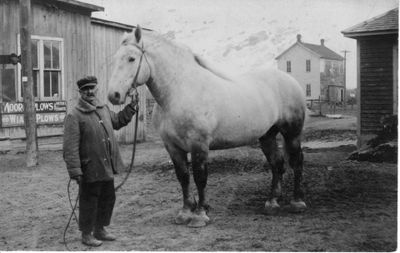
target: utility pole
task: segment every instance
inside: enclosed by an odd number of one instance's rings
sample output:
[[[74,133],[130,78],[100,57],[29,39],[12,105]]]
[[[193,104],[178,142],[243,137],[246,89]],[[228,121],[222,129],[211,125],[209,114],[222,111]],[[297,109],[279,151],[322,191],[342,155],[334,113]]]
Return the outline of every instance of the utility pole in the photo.
[[[22,85],[23,97],[25,130],[26,136],[26,161],[27,167],[32,167],[38,165],[38,149],[37,134],[36,117],[35,104],[33,92],[32,64],[31,45],[31,31],[32,27],[31,16],[31,0],[19,0],[20,8],[20,33],[21,55],[21,63]]]
[[[347,95],[346,74],[346,61],[347,53],[351,52],[347,50],[343,50],[342,52],[344,53],[344,108],[346,108],[347,102]]]

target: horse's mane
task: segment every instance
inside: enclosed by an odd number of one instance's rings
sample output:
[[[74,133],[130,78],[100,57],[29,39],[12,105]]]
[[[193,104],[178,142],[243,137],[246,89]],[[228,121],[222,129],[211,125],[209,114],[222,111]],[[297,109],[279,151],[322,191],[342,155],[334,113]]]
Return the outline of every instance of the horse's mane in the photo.
[[[228,75],[224,73],[220,70],[211,65],[209,62],[202,57],[196,54],[194,54],[194,58],[195,60],[200,66],[216,75],[221,78],[231,81],[232,80]]]
[[[153,45],[162,43],[167,44],[175,48],[180,51],[185,51],[191,54],[198,65],[203,68],[209,71],[215,75],[223,79],[230,81],[233,79],[227,74],[223,71],[217,68],[211,63],[200,56],[194,53],[187,45],[181,44],[177,42],[169,40],[165,38],[161,35],[153,31],[145,31],[146,40],[145,43],[149,43]],[[133,32],[131,33],[124,33],[121,44],[132,44],[137,43]]]

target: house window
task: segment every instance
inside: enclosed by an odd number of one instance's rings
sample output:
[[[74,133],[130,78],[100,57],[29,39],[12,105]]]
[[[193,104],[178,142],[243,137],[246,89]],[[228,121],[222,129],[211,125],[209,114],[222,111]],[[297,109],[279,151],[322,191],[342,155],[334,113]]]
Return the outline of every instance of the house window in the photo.
[[[287,72],[291,72],[291,61],[288,61],[286,62]]]
[[[311,60],[306,60],[306,72],[310,72],[311,70]]]
[[[63,74],[63,40],[59,38],[50,38],[46,37],[32,36],[31,42],[33,78],[33,84],[34,96],[36,100],[58,100],[62,98],[63,94],[63,82],[62,78]],[[20,85],[21,97],[23,96],[21,83]]]
[[[311,97],[311,84],[306,84],[306,95],[307,97]]]

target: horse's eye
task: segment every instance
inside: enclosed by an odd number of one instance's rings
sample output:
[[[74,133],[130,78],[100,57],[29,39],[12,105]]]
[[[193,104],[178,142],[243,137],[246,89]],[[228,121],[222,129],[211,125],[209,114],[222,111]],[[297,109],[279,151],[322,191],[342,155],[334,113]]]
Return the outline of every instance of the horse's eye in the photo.
[[[129,57],[128,60],[130,62],[134,62],[135,60],[135,58],[133,57]]]

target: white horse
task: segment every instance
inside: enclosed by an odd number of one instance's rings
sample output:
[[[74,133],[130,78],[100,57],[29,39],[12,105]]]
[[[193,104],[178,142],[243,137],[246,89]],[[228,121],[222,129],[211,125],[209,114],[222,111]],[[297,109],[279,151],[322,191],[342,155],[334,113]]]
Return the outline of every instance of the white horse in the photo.
[[[183,199],[183,206],[175,219],[176,223],[196,227],[205,226],[209,220],[207,214],[208,206],[206,202],[205,189],[207,182],[207,161],[209,150],[226,149],[251,144],[259,139],[262,150],[271,166],[273,174],[270,199],[266,202],[265,207],[268,212],[273,212],[279,209],[278,199],[281,195],[281,183],[284,170],[284,158],[277,145],[276,136],[280,132],[283,136],[290,166],[294,169],[294,198],[290,203],[295,210],[306,209],[301,188],[303,164],[303,157],[300,140],[305,116],[305,97],[302,89],[292,76],[278,70],[267,70],[229,77],[210,68],[203,59],[197,56],[187,47],[165,39],[161,35],[154,32],[142,31],[139,26],[134,33],[125,34],[121,45],[115,56],[115,67],[109,82],[108,98],[114,104],[123,104],[131,88],[145,83],[158,103],[153,112],[153,121],[174,164],[176,175],[182,187]],[[190,178],[188,166],[188,152],[192,158],[193,176],[198,192],[198,203],[193,203],[190,198],[189,187]]]

